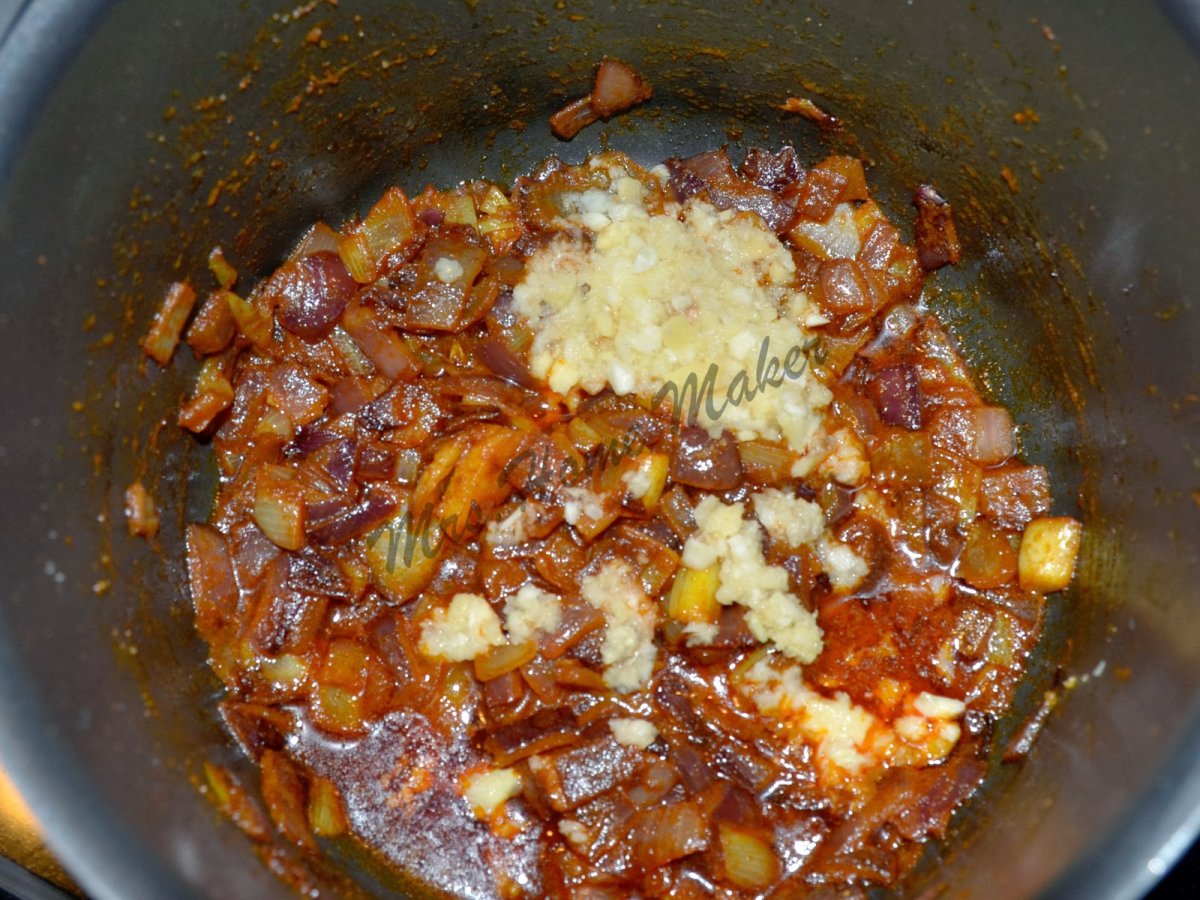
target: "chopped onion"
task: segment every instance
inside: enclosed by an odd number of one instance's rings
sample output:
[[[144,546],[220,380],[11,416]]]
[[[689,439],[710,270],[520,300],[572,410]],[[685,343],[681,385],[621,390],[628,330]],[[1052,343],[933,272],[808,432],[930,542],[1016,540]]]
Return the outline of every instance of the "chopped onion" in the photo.
[[[234,389],[225,374],[223,361],[218,357],[208,357],[202,366],[197,378],[196,386],[192,396],[181,408],[178,417],[178,423],[183,427],[198,434],[207,430],[217,416],[230,407],[234,398]]]
[[[325,336],[337,323],[349,301],[359,289],[357,283],[336,254],[324,251],[284,264],[265,285],[265,292],[276,300],[276,314],[282,327],[308,341],[313,341]]]
[[[307,814],[310,827],[315,836],[331,838],[344,834],[348,828],[348,822],[340,793],[334,784],[327,779],[318,777],[310,784]]]
[[[342,326],[363,353],[383,375],[394,380],[412,380],[421,373],[422,363],[394,330],[380,324],[373,313],[364,307],[352,303],[345,311],[342,318]]]
[[[237,582],[225,538],[211,526],[192,523],[186,527],[186,556],[189,586],[196,614],[196,626],[201,636],[210,642],[216,641],[236,614],[239,595]]]
[[[208,257],[208,267],[218,282],[219,286],[223,289],[231,289],[237,280],[237,271],[229,262],[225,256],[223,250],[219,246],[213,248]]]
[[[982,521],[978,521],[971,527],[958,562],[957,575],[977,589],[994,589],[1011,582],[1017,574],[1017,555],[1007,537]]]
[[[961,255],[961,248],[957,234],[950,204],[930,185],[922,185],[913,200],[918,212],[915,228],[915,239],[920,265],[929,272],[958,262]]]
[[[256,472],[253,516],[255,521],[266,536],[275,544],[285,550],[298,550],[305,545],[305,506],[300,486],[294,480],[294,472],[285,466],[265,465]]]
[[[914,431],[921,427],[923,404],[919,376],[915,367],[909,364],[895,364],[872,372],[869,377],[868,391],[878,410],[881,418],[887,425],[898,426]]]
[[[971,417],[973,427],[969,451],[970,458],[983,465],[999,464],[1016,454],[1015,423],[1007,410],[997,406],[985,406],[973,410]]]
[[[590,94],[568,104],[550,117],[549,122],[551,129],[556,136],[565,140],[569,140],[585,127],[597,121],[600,117],[591,104]]]
[[[689,802],[676,802],[657,807],[641,814],[631,834],[632,851],[636,860],[647,869],[659,868],[675,860],[706,849],[710,841],[708,820],[700,811],[696,804]]]
[[[676,450],[671,461],[670,477],[676,482],[710,491],[730,490],[737,486],[743,475],[742,465],[737,446],[727,432],[714,439],[702,428],[690,426],[681,430]]]
[[[1010,466],[983,473],[979,490],[979,511],[990,520],[1004,528],[1023,528],[1034,518],[1044,514],[1049,510],[1051,498],[1049,476],[1045,468],[1038,466]]]
[[[320,221],[312,226],[296,246],[289,257],[290,260],[296,260],[322,252],[339,253],[339,234],[324,222]]]
[[[236,333],[236,325],[228,304],[218,291],[209,295],[202,304],[186,333],[186,341],[198,357],[217,354],[226,348]]]
[[[681,568],[676,575],[667,599],[667,613],[674,620],[688,624],[710,624],[715,623],[720,613],[720,605],[715,597],[719,586],[718,565],[714,564],[704,569]]]
[[[362,229],[367,249],[377,268],[386,257],[395,252],[413,239],[415,232],[415,222],[410,202],[402,190],[396,186],[388,190],[373,207],[364,219]]]
[[[617,59],[604,58],[598,66],[591,98],[591,106],[600,117],[608,118],[650,99],[653,93],[651,88],[632,67]]]
[[[407,507],[401,507],[398,514],[387,525],[366,537],[366,555],[371,574],[371,582],[377,590],[393,603],[404,603],[419,594],[433,577],[443,541],[440,528],[436,521],[414,521],[409,518]]]
[[[316,844],[309,829],[304,801],[304,777],[299,767],[280,752],[267,749],[260,760],[263,796],[272,819],[285,838],[311,851],[316,852]]]
[[[474,660],[475,676],[481,681],[490,681],[524,666],[536,656],[538,651],[536,644],[533,640],[515,644],[504,644],[493,648]]]
[[[125,494],[125,512],[129,533],[134,536],[153,538],[158,532],[160,521],[153,499],[139,479],[130,485]]]
[[[771,844],[763,834],[756,830],[742,827],[728,822],[719,822],[718,827],[718,837],[721,854],[721,860],[725,876],[734,886],[748,890],[759,891],[769,887],[778,878],[780,870],[779,860]]]
[[[272,323],[270,317],[262,312],[255,303],[246,300],[231,291],[221,291],[221,293],[228,305],[239,331],[257,347],[264,348],[270,343],[272,336]]]
[[[755,439],[747,441],[739,441],[737,447],[746,477],[759,484],[768,485],[781,484],[791,477],[791,468],[795,458],[794,452],[784,444]]]
[[[506,767],[519,760],[578,741],[578,725],[575,715],[566,707],[540,710],[529,718],[491,731],[484,740],[484,748],[492,755],[494,764],[499,767]]]
[[[479,342],[476,348],[476,353],[480,361],[498,376],[518,386],[533,390],[539,389],[540,385],[529,369],[525,362],[520,359],[506,340],[497,335],[490,335]]]
[[[167,365],[178,345],[185,323],[193,308],[195,301],[195,292],[186,282],[178,282],[170,285],[164,298],[155,314],[148,332],[142,343],[143,351],[161,366]]]

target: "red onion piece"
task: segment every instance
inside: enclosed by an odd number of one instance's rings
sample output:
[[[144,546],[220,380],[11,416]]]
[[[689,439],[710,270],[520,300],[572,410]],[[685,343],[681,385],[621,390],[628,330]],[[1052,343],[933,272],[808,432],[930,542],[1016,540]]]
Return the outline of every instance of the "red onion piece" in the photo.
[[[343,327],[380,373],[390,379],[407,381],[416,378],[422,370],[421,361],[408,347],[399,335],[392,329],[381,325],[372,311],[355,304],[347,308],[343,317]]]
[[[794,210],[792,205],[768,189],[760,186],[738,175],[726,150],[720,149],[699,154],[684,160],[672,159],[666,163],[672,174],[670,184],[676,196],[681,202],[691,196],[700,194],[719,209],[735,209],[757,213],[773,231],[779,232],[785,229],[793,218]]]
[[[189,584],[196,613],[197,628],[202,636],[210,640],[214,639],[236,615],[239,592],[227,545],[222,535],[210,526],[192,523],[187,526],[186,553]]]
[[[313,341],[325,336],[335,325],[358,287],[338,256],[330,251],[322,251],[286,264],[267,282],[265,290],[278,301],[277,314],[279,323],[288,331],[306,340]]]
[[[309,424],[321,416],[329,402],[329,394],[326,388],[308,375],[300,365],[292,363],[274,366],[266,373],[268,394],[273,405],[288,416],[295,425]]]
[[[873,311],[877,304],[872,290],[859,263],[850,259],[831,259],[821,263],[819,274],[822,291],[822,309],[833,317],[842,317],[854,314]]]
[[[391,518],[398,506],[396,501],[390,494],[376,490],[370,490],[365,499],[357,505],[322,523],[310,531],[309,536],[315,542],[330,545],[342,544],[354,538],[362,535]]]
[[[346,439],[342,439],[331,443],[317,451],[313,458],[320,466],[335,487],[342,491],[348,490],[355,474],[356,450],[353,441]]]
[[[913,365],[897,364],[880,369],[871,374],[868,384],[868,391],[880,414],[881,419],[887,424],[915,431],[921,427],[922,421],[923,400],[918,373]]]
[[[350,588],[336,563],[310,549],[306,549],[299,554],[289,554],[288,558],[287,587],[303,594],[334,597],[341,600],[352,600]]]
[[[516,354],[505,340],[497,335],[490,335],[482,340],[477,346],[476,354],[479,360],[495,374],[506,381],[517,386],[537,391],[539,387],[537,379],[533,376],[528,367]]]
[[[323,252],[337,253],[339,245],[339,236],[333,229],[324,222],[319,221],[309,229],[292,252],[289,260],[296,260]]]
[[[752,148],[748,151],[740,168],[741,175],[758,186],[777,193],[799,180],[803,172],[798,160],[795,149],[789,145],[785,145],[776,153],[758,148]]]

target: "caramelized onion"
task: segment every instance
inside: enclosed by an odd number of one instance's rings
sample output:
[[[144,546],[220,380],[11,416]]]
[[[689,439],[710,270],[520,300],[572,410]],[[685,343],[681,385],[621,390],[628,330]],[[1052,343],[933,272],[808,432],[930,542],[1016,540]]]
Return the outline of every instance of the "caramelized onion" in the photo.
[[[729,490],[737,486],[743,474],[742,464],[735,441],[726,432],[714,439],[702,428],[690,426],[681,430],[676,450],[671,460],[670,475],[672,479],[682,484],[713,491]]]
[[[277,304],[277,317],[281,326],[305,340],[315,340],[325,336],[337,323],[348,302],[358,290],[358,286],[336,254],[325,250],[286,264],[267,283],[265,289]]]
[[[608,118],[650,99],[653,93],[651,88],[632,67],[617,59],[605,58],[597,68],[591,99],[591,106],[601,118]]]
[[[931,271],[959,262],[961,249],[950,205],[931,185],[921,185],[913,200],[918,212],[915,228],[915,236],[919,262],[924,269]]]
[[[496,375],[517,386],[533,390],[537,389],[540,385],[527,366],[517,355],[506,340],[497,335],[490,335],[479,342],[476,351],[479,360]]]
[[[921,427],[923,403],[918,373],[913,365],[898,364],[888,366],[871,373],[867,388],[878,410],[881,418],[887,425],[898,426],[914,431]]]

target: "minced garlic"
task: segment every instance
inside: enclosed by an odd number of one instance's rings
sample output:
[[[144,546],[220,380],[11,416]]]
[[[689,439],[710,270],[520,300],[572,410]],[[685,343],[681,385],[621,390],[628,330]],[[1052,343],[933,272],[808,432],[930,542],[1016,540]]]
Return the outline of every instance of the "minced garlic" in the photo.
[[[620,395],[666,396],[687,419],[697,394],[712,394],[696,402],[696,420],[715,434],[726,428],[740,438],[784,439],[800,455],[807,450],[832,395],[808,370],[806,351],[813,336],[803,325],[813,311],[806,295],[795,287],[795,261],[786,247],[755,214],[719,210],[705,202],[667,203],[661,215],[647,210],[642,183],[613,169],[609,189],[564,195],[568,230],[529,257],[522,282],[514,288],[514,307],[534,328],[530,369],[562,394],[577,388],[595,394],[607,386]]]

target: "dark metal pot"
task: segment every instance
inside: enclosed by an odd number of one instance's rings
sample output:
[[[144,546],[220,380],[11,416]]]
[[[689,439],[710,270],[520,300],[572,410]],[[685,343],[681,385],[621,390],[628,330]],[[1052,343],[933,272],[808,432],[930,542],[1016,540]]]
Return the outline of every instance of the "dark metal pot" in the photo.
[[[836,146],[864,156],[892,216],[908,221],[907,195],[928,178],[955,202],[966,262],[939,275],[930,301],[946,318],[994,397],[1016,410],[1027,456],[1052,468],[1062,510],[1082,516],[1088,530],[1076,589],[1052,602],[1052,626],[1022,709],[1033,709],[1058,668],[1076,677],[1026,765],[1003,767],[907,886],[915,894],[953,886],[955,896],[1135,897],[1186,847],[1200,822],[1200,446],[1200,241],[1200,65],[1170,21],[1149,4],[964,2],[811,5],[780,3],[539,4],[341,1],[294,19],[281,0],[209,3],[186,0],[37,0],[25,4],[0,53],[0,385],[8,423],[0,440],[4,589],[0,598],[0,754],[45,824],[55,850],[97,898],[282,897],[288,894],[193,786],[203,759],[235,760],[211,709],[218,684],[205,670],[180,569],[182,523],[205,515],[212,478],[203,451],[169,424],[191,363],[143,371],[136,344],[167,281],[202,274],[207,249],[222,243],[247,277],[268,272],[308,222],[366,207],[389,182],[413,189],[478,173],[505,179],[554,151],[574,161],[606,141],[647,162],[716,145],[795,142],[809,160]],[[658,88],[652,105],[562,145],[549,136],[545,116],[583,88],[603,52],[631,60]],[[123,488],[139,475],[159,499],[164,529],[154,545],[127,537],[120,510]],[[773,108],[790,94],[811,95],[844,121],[831,135]],[[365,862],[344,861],[368,889],[392,883]],[[315,25],[329,45],[305,43]]]

